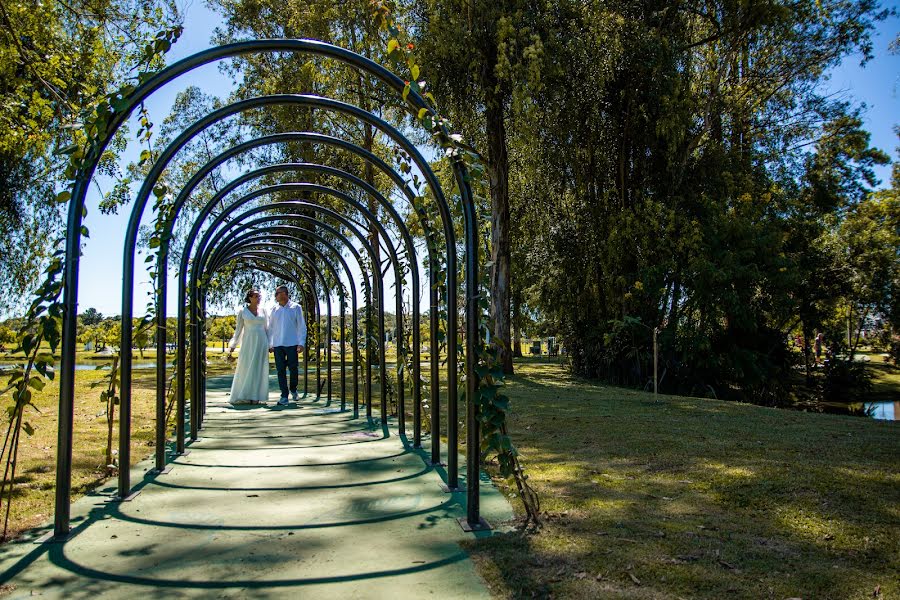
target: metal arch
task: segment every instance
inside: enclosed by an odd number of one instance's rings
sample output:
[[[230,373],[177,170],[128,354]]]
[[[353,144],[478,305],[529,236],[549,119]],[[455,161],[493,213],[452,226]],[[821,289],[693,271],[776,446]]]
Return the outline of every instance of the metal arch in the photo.
[[[250,140],[223,152],[202,166],[182,189],[173,206],[173,218],[167,224],[162,236],[163,242],[160,249],[160,263],[158,267],[158,288],[164,295],[167,285],[166,270],[167,240],[182,207],[193,190],[206,175],[230,158],[255,147],[283,141],[307,141],[337,147],[351,152],[377,168],[390,178],[408,199],[417,218],[422,218],[414,204],[414,196],[400,174],[377,156],[352,142],[318,133],[304,132],[289,132],[265,136]],[[437,340],[439,331],[439,295],[436,274],[438,261],[433,246],[428,242],[427,247],[431,267],[429,272],[430,330],[431,340]],[[246,174],[225,185],[205,206],[196,220],[188,238],[187,247],[192,246],[200,227],[212,212],[214,206],[233,190],[254,178],[254,174]],[[433,430],[440,431],[439,357],[437,352],[431,352],[431,383],[430,387],[431,421]],[[431,460],[434,465],[440,463],[440,435],[432,435],[431,440]],[[414,389],[414,412],[420,411],[421,401],[420,389],[417,385]],[[180,453],[184,448],[184,432],[182,427],[178,433],[177,447]],[[181,273],[188,271],[186,263],[189,252],[182,256]],[[455,437],[455,420],[449,424],[451,440]],[[179,297],[184,297],[183,280],[179,280]],[[390,202],[382,204],[389,213],[393,212],[393,206]],[[184,409],[183,401],[184,393],[178,394],[181,400],[180,411]],[[426,221],[420,221],[426,231],[430,231]],[[413,307],[415,317],[419,305],[414,302]],[[418,327],[413,327],[414,337],[418,337]],[[421,344],[414,339],[414,345],[418,351]],[[184,372],[184,365],[178,367],[178,372]],[[400,220],[398,230],[405,228]],[[415,381],[421,382],[420,373]],[[418,443],[420,436],[414,436]],[[421,414],[417,422],[421,423]],[[418,285],[413,289],[418,292]],[[418,361],[414,366],[419,367]]]
[[[290,183],[269,186],[250,192],[229,206],[218,215],[202,238],[198,248],[204,248],[210,241],[210,234],[232,213],[251,200],[272,193],[282,191],[311,191],[323,193],[342,200],[364,214],[386,240],[390,240],[389,236],[375,216],[363,205],[344,193],[325,186],[305,183]],[[262,210],[251,210],[240,215],[237,220],[265,210],[299,207],[310,209],[328,216],[349,228],[353,226],[348,218],[330,209],[311,202],[293,201],[284,201],[268,205]],[[398,311],[402,311],[402,299],[401,295],[402,283],[400,275],[399,260],[390,241],[387,247],[394,269],[397,288],[397,297]],[[381,421],[386,423],[387,401],[385,385],[381,387]],[[386,381],[386,369],[383,346],[383,331],[379,345],[381,350],[380,371],[382,381]],[[212,237],[217,240],[228,228],[228,226]],[[380,314],[382,331],[384,314]],[[397,314],[398,322],[402,322],[402,316]],[[370,258],[374,261],[374,254],[370,252]],[[379,286],[383,297],[383,286]],[[192,270],[198,265],[195,261]],[[399,379],[398,384],[403,382]]]
[[[247,247],[233,249],[230,254],[218,257],[219,266],[238,257],[248,259],[261,260],[264,254],[284,260],[300,269],[300,263],[277,253],[265,251],[261,249]],[[316,276],[322,283],[322,288],[326,287],[328,279],[309,257],[304,257],[308,268],[314,273],[314,280]],[[332,325],[332,305],[330,293],[325,298],[327,320],[329,329]],[[331,355],[329,347],[327,354],[328,373],[326,377],[329,393],[329,403],[331,399]],[[322,385],[321,374],[321,361],[317,361],[316,370],[316,397]],[[292,247],[274,244],[284,249],[294,251]],[[316,338],[316,344],[321,344],[321,333]],[[308,348],[309,336],[308,334],[304,345]],[[203,414],[199,414],[198,422],[202,423]],[[341,294],[341,306],[344,306],[343,294]],[[325,263],[333,271],[331,264]],[[205,320],[205,315],[201,315],[201,320]],[[319,298],[315,296],[314,301],[318,302]],[[210,272],[219,267],[213,267]]]
[[[218,225],[223,221],[226,215],[220,215],[221,218],[217,218],[213,226],[209,228],[203,237],[200,244],[200,248],[204,248],[209,241],[211,234],[213,238],[211,246],[215,246],[215,244],[228,229],[238,223],[234,220],[229,226],[224,229],[217,232],[215,230]],[[360,239],[370,256],[374,256],[373,252],[364,236],[351,227],[348,221],[344,224],[353,231],[356,236]],[[379,310],[382,317],[380,322],[383,332],[383,307],[382,309],[383,297],[380,291],[378,294],[379,306]],[[203,262],[195,262],[192,266],[192,277],[196,278],[196,267]],[[317,205],[310,205],[309,207],[320,212],[328,210]],[[191,293],[191,306],[196,307],[194,291],[196,290],[192,288]],[[179,330],[182,331],[183,321],[183,317],[181,313],[179,315]],[[371,391],[367,383],[367,398],[371,398]],[[334,234],[340,236],[339,232],[329,227],[330,231]],[[194,339],[199,339],[196,326],[194,332]],[[183,352],[183,346],[181,341],[179,344],[179,352]],[[196,438],[196,431],[192,425],[192,436]],[[323,227],[326,224],[316,221],[311,221]],[[367,401],[367,413],[370,413],[370,402]],[[380,280],[375,281],[379,285],[378,290],[380,290]],[[239,203],[235,203],[235,207],[239,206]],[[283,206],[285,203],[278,203]],[[197,320],[192,317],[192,321]],[[198,392],[195,387],[194,392]]]
[[[301,270],[299,273],[289,277],[282,278],[288,282],[294,281],[297,286],[298,293],[302,294],[301,300],[305,307],[305,314],[317,322],[321,319],[321,309],[319,305],[319,299],[314,295],[315,273]],[[202,427],[202,422],[205,417],[205,403],[200,402],[199,405],[201,410],[199,414],[193,413],[191,417],[197,419],[198,425]],[[308,394],[308,363],[306,360],[306,353],[304,353],[304,395]],[[304,285],[300,287],[297,278],[300,274],[305,277]],[[205,386],[205,377],[203,382]]]
[[[391,218],[397,226],[405,251],[412,280],[411,288],[412,294],[412,320],[415,325],[412,329],[412,347],[418,349],[422,345],[418,325],[420,321],[420,292],[419,287],[420,283],[418,259],[414,242],[404,221],[392,204],[377,189],[358,177],[340,169],[325,165],[310,163],[281,163],[260,168],[240,176],[241,184],[248,183],[263,176],[274,173],[305,171],[321,173],[334,176],[349,182],[363,190],[388,212]],[[414,361],[412,374],[415,384],[413,388],[413,401],[414,413],[420,412],[421,406],[421,367],[419,361]],[[421,447],[421,417],[414,419],[414,447]],[[214,206],[218,200],[212,198],[206,206]],[[432,252],[429,245],[429,258],[433,260]],[[298,136],[292,134],[288,134],[292,140]],[[205,215],[201,215],[197,220],[205,220]],[[398,328],[402,328],[402,319],[398,323]],[[404,424],[401,420],[400,428],[404,430]],[[369,153],[372,158],[378,158]]]
[[[372,298],[376,300],[378,310],[383,311],[382,298],[378,292],[380,279],[369,273],[365,263],[359,253],[346,236],[328,223],[318,221],[307,215],[285,214],[270,215],[237,225],[234,230],[235,234],[257,225],[263,225],[270,222],[279,222],[279,227],[288,227],[281,222],[286,221],[299,221],[313,224],[326,230],[340,240],[353,256],[360,268],[367,297],[367,321],[371,321]],[[371,365],[367,367],[368,374],[366,381],[367,417],[371,419]],[[371,255],[372,251],[366,237],[354,229],[350,229],[358,239],[359,238],[364,249]],[[317,239],[330,246],[330,242],[318,234],[309,230],[303,231],[312,238]]]
[[[87,166],[81,169],[73,190],[73,198],[70,204],[66,247],[65,298],[60,394],[60,418],[55,521],[53,534],[58,538],[65,537],[69,530],[69,503],[71,488],[71,461],[74,385],[75,347],[75,315],[77,311],[77,289],[80,252],[82,212],[88,186],[104,149],[137,105],[158,88],[189,70],[218,59],[252,52],[273,51],[304,52],[335,58],[378,78],[400,93],[405,85],[401,79],[380,65],[353,53],[324,43],[306,40],[265,40],[240,43],[208,50],[183,60],[151,78],[122,100],[124,107],[110,122],[104,138],[94,146],[87,160]],[[455,160],[452,165],[457,177],[466,225],[467,340],[467,368],[470,428],[469,456],[477,470],[477,435],[472,434],[477,425],[474,415],[474,390],[478,387],[474,369],[474,355],[478,333],[477,299],[478,295],[476,214],[464,164]],[[472,526],[478,525],[477,477],[470,477],[467,519]],[[456,296],[452,292],[448,297],[451,336],[449,340],[451,349],[455,348]],[[414,90],[404,95],[413,107],[412,112],[428,106]],[[448,252],[448,278],[455,278],[455,253]],[[433,190],[437,198],[443,199],[439,184]],[[451,350],[449,359],[455,362],[456,352]],[[455,385],[450,385],[450,393],[455,394]],[[426,177],[431,187],[436,181]],[[439,202],[442,212],[447,207]],[[420,159],[417,152],[410,155]],[[446,129],[438,128],[446,136]]]
[[[307,287],[305,284],[301,287],[301,281],[297,274],[289,275],[278,269],[275,267],[280,267],[280,265],[270,264],[266,261],[261,260],[255,266],[255,268],[285,281],[294,283],[298,290],[302,291]]]
[[[175,221],[190,194],[203,178],[230,158],[257,147],[287,141],[306,141],[336,147],[351,152],[384,173],[407,198],[415,215],[427,232],[431,230],[414,204],[415,195],[408,187],[402,176],[376,155],[357,145],[342,139],[314,132],[288,132],[263,136],[244,142],[221,153],[202,166],[182,189],[175,201],[172,209],[173,219],[167,223],[162,238],[168,239]],[[429,313],[431,340],[437,340],[439,331],[438,312],[439,294],[435,273],[438,260],[430,241],[426,246],[431,267],[429,273]],[[255,178],[257,173],[274,172],[284,167],[274,165],[244,175],[227,184],[202,210],[196,222],[198,227],[211,213],[214,206],[237,187]],[[431,423],[440,430],[439,355],[431,351]],[[417,384],[414,388],[414,413],[421,409],[421,381],[420,364],[417,360],[414,364],[414,377]],[[440,463],[439,436],[432,436],[432,464]],[[167,283],[165,276],[166,265],[161,263],[158,267],[158,289],[165,291]],[[420,348],[419,330],[416,326],[413,330],[413,347]],[[420,447],[421,429],[416,429],[414,436],[414,447]],[[418,302],[413,301],[413,320],[418,323],[417,315],[419,308]],[[379,197],[374,198],[390,212],[394,212],[391,202],[380,202]],[[412,278],[417,279],[418,259],[412,262],[416,268]],[[405,226],[400,219],[397,227],[405,234]],[[189,239],[190,246],[196,233],[193,229]],[[414,281],[413,290],[418,293],[419,285]],[[165,257],[161,251],[160,258],[164,264]],[[285,166],[304,163],[284,163]],[[416,422],[421,423],[421,415]],[[182,266],[181,272],[187,268]]]
[[[358,326],[356,320],[358,307],[356,283],[353,278],[351,269],[342,255],[327,239],[310,230],[287,225],[280,225],[273,234],[260,230],[252,230],[243,224],[232,233],[236,236],[244,230],[250,230],[250,235],[264,235],[269,239],[273,238],[291,240],[319,254],[324,258],[324,254],[312,243],[292,236],[282,235],[280,231],[289,230],[300,232],[315,239],[327,247],[334,255],[343,267],[347,277],[351,294],[351,307],[354,318],[351,324],[352,330],[351,338],[354,342],[352,346],[358,350]],[[354,358],[354,418],[358,417],[359,396],[358,381],[358,369]],[[369,282],[369,276],[365,269],[361,267],[366,298],[371,298],[371,286]]]
[[[280,243],[272,238],[293,239],[289,236],[271,236],[266,239],[257,239],[262,232],[230,240],[228,244],[217,249],[214,255],[222,254],[226,256],[230,251],[245,251],[251,243],[265,243],[266,247],[279,248],[294,252],[298,252],[296,248]],[[333,279],[337,289],[342,311],[346,303],[346,291],[336,269],[323,253],[313,246],[303,244],[306,248],[313,252],[322,260]],[[328,373],[327,381],[328,387],[328,395],[330,400],[332,388],[330,337],[332,325],[331,308],[331,291],[329,288],[327,297],[328,307],[329,346],[327,351]],[[210,263],[216,266],[228,258],[211,255],[209,259]],[[344,346],[345,338],[344,334],[345,314],[342,312],[340,318],[342,337],[342,346]],[[346,396],[346,390],[342,386],[341,401],[341,410],[345,410]],[[342,352],[342,383],[346,380],[344,369],[345,358]],[[316,268],[314,262],[307,256],[300,254],[300,256],[308,261],[311,268]],[[320,364],[317,364],[317,376],[320,371]],[[355,309],[355,290],[353,296],[353,303]],[[316,341],[321,344],[321,339]]]
[[[216,227],[223,222],[227,214],[219,215],[200,241],[201,256],[205,256],[207,243],[211,247],[215,246],[219,239],[233,227],[240,226],[240,221],[246,217],[261,213],[272,208],[283,208],[291,205],[307,207],[317,212],[330,215],[346,226],[351,233],[356,236],[374,264],[374,252],[365,235],[359,232],[349,220],[325,207],[303,202],[283,202],[257,207],[239,215],[238,219],[232,221],[224,228],[216,231]],[[308,222],[324,229],[344,242],[354,255],[361,269],[365,270],[365,264],[349,240],[334,227],[305,215],[277,214],[268,218],[246,223],[247,227],[262,222],[281,219]],[[383,291],[380,278],[373,275],[372,279],[379,316],[379,336],[384,339],[384,324]],[[371,419],[371,362],[367,362],[366,396],[367,400],[367,417]],[[379,345],[382,376],[384,376],[384,346]],[[196,278],[195,269],[202,261],[192,263],[192,278]],[[384,391],[382,388],[382,406],[386,408],[384,398]],[[195,305],[193,291],[191,305]],[[371,302],[366,309],[371,310]],[[180,352],[184,346],[179,346]],[[238,206],[240,201],[233,205]]]
[[[332,251],[344,267],[351,282],[351,291],[356,302],[355,280],[349,276],[350,272],[349,266],[335,246],[327,239],[314,231],[279,223],[284,220],[300,221],[314,223],[336,236],[350,251],[356,260],[363,278],[364,293],[367,300],[367,310],[371,310],[371,306],[373,295],[373,285],[370,281],[370,276],[364,262],[348,239],[336,229],[326,223],[316,221],[305,215],[271,215],[238,225],[234,230],[232,234],[237,235],[257,225],[261,225],[271,222],[279,222],[278,230],[285,229],[301,231],[306,235],[324,245]],[[354,353],[354,418],[358,418],[358,356]],[[358,354],[358,333],[356,319],[357,308],[354,312],[353,331],[354,349]],[[370,404],[371,391],[370,386],[367,392],[367,404]],[[309,243],[304,240],[292,238],[296,242],[304,244]],[[255,233],[265,233],[258,230],[251,230]]]
[[[420,315],[419,310],[419,292],[418,259],[414,244],[402,218],[393,206],[376,189],[360,179],[341,170],[326,166],[306,163],[285,163],[247,173],[247,181],[251,181],[253,175],[260,176],[268,173],[298,170],[308,170],[333,175],[355,184],[364,190],[388,211],[398,228],[408,261],[412,280],[412,348],[418,349],[421,344],[419,332]],[[321,186],[312,190],[339,198],[350,204],[374,223],[385,243],[385,247],[394,264],[396,282],[398,291],[396,295],[397,314],[398,350],[406,343],[403,334],[402,288],[401,277],[402,266],[387,232],[374,215],[368,212],[363,205],[342,192],[325,186]],[[402,355],[398,351],[398,401],[400,408],[399,430],[401,435],[405,435],[405,390],[401,365]],[[413,399],[414,413],[420,413],[421,397],[421,376],[419,360],[413,363]],[[421,428],[421,415],[414,419],[416,447],[420,446]],[[279,185],[291,186],[300,184],[284,183]],[[234,203],[243,202],[243,198]]]
[[[282,247],[281,241],[291,241],[296,242],[320,258],[330,270],[335,281],[342,311],[346,307],[346,289],[338,276],[336,268],[330,263],[328,258],[314,245],[288,235],[272,234],[260,231],[254,231],[238,238],[234,238],[227,245],[217,249],[216,254],[228,251],[232,248],[252,242],[263,244],[267,242]],[[342,334],[341,344],[342,360],[342,391],[341,398],[342,410],[345,410],[346,398],[346,374],[344,370],[345,352],[345,345],[346,339],[343,334],[346,316],[343,311],[340,318],[340,323]],[[357,308],[355,287],[348,265],[342,261],[350,286],[352,298],[352,308],[355,314]],[[329,396],[331,389],[331,380],[329,376]],[[297,250],[295,248],[288,246],[292,252]],[[327,357],[330,363],[330,349]],[[301,255],[308,261],[310,257]],[[215,259],[211,255],[210,262]]]
[[[371,125],[389,137],[399,146],[404,149],[416,164],[433,194],[441,215],[446,246],[447,268],[447,331],[456,332],[457,313],[455,293],[449,292],[456,289],[456,247],[451,213],[438,181],[428,164],[415,147],[392,125],[370,113],[351,104],[317,96],[281,94],[253,98],[222,107],[206,115],[187,128],[172,141],[154,163],[145,179],[134,205],[126,234],[123,271],[122,346],[131,347],[131,330],[134,258],[134,252],[139,222],[152,188],[173,155],[199,132],[212,123],[247,109],[271,105],[296,104],[347,114]],[[458,449],[457,414],[457,367],[456,333],[447,336],[448,424],[448,445]],[[128,439],[130,431],[131,357],[125,352],[122,368],[120,423],[120,439]],[[457,452],[448,453],[448,485],[455,490],[458,486]],[[120,496],[130,487],[129,474],[120,472]],[[457,179],[462,198],[468,181],[458,173]],[[477,258],[477,247],[468,246],[467,261],[476,253]],[[469,308],[477,311],[477,298],[470,298]],[[471,380],[477,374],[467,370],[467,377]],[[470,270],[467,266],[467,289],[469,282]],[[477,415],[473,406],[470,413],[473,418]],[[464,220],[468,210],[464,202]],[[477,324],[473,324],[475,334],[478,335]],[[471,265],[477,270],[477,260]],[[469,423],[470,429],[478,423]],[[130,455],[130,448],[123,449]],[[477,236],[472,239],[477,243]]]
[[[244,175],[230,184],[212,199],[207,204],[196,222],[205,221],[214,206],[230,191],[242,184],[269,173],[297,170],[306,170],[330,174],[351,182],[362,188],[382,206],[386,209],[396,223],[406,250],[412,278],[413,314],[413,322],[419,324],[419,291],[418,260],[414,244],[402,218],[390,202],[375,189],[365,182],[354,176],[341,170],[326,166],[306,163],[284,163],[260,169]],[[421,381],[420,366],[417,361],[413,366],[413,376],[416,384],[413,388],[414,411],[419,408],[421,400]],[[413,347],[420,348],[420,341],[418,327],[413,327]],[[402,311],[398,310],[399,319],[397,327],[402,328]],[[404,388],[401,384],[399,392],[401,402],[405,392]],[[388,236],[384,233],[385,246],[392,244]],[[205,167],[215,164],[217,159],[206,164],[203,171],[212,170]],[[165,286],[165,281],[161,279],[158,284],[162,290]],[[179,201],[183,199],[184,189],[179,197]],[[293,138],[296,134],[288,134]],[[190,189],[191,183],[185,189]],[[401,429],[405,427],[401,422]],[[356,204],[358,211],[360,205]]]

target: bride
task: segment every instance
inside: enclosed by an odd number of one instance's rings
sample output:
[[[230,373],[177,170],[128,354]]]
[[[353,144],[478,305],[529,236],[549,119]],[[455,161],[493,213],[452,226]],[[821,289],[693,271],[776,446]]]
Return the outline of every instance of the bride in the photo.
[[[264,309],[260,307],[261,294],[257,289],[250,289],[244,299],[246,306],[237,311],[235,333],[229,344],[229,356],[231,356],[236,346],[240,343],[241,347],[231,389],[230,404],[262,404],[268,399],[269,373],[267,319]]]

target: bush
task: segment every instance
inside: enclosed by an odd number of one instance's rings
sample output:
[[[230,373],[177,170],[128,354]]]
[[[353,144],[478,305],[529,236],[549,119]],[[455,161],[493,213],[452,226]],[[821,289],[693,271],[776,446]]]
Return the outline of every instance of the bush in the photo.
[[[900,367],[900,340],[893,340],[890,346],[888,360],[893,364]]]
[[[850,403],[863,401],[872,388],[872,374],[863,362],[851,362],[832,359],[825,364],[824,375],[819,384],[818,394],[821,401],[832,402],[846,402]]]

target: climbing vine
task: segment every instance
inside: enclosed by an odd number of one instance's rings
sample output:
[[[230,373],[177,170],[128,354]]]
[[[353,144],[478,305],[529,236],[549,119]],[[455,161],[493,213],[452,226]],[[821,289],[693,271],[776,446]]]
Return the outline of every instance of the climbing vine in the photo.
[[[9,516],[14,490],[19,444],[22,430],[28,435],[34,434],[34,428],[26,419],[27,410],[40,411],[31,399],[33,391],[41,391],[54,378],[53,357],[62,340],[62,322],[64,306],[61,300],[64,287],[65,265],[65,235],[53,241],[52,246],[56,248],[43,274],[43,282],[36,290],[19,331],[14,352],[24,354],[24,361],[10,371],[6,387],[0,392],[0,396],[11,395],[11,401],[6,408],[8,426],[0,455],[4,470],[4,475],[0,489],[0,510],[4,511],[3,540],[7,537]],[[159,32],[145,45],[137,62],[136,74],[115,91],[101,97],[82,112],[80,124],[72,129],[70,144],[59,151],[67,160],[64,176],[63,190],[55,196],[54,201],[62,206],[72,200],[74,185],[85,173],[85,169],[99,159],[113,121],[130,106],[130,98],[139,86],[153,76],[162,63],[162,58],[183,32],[180,25]],[[81,225],[81,236],[89,238],[88,227]],[[87,216],[86,208],[82,208],[82,217]]]
[[[481,314],[476,366],[475,371],[479,378],[477,405],[477,415],[481,428],[482,461],[494,457],[498,463],[500,476],[514,481],[526,514],[526,523],[539,525],[540,506],[538,497],[529,484],[515,447],[508,432],[506,417],[510,399],[503,393],[504,375],[499,358],[499,340],[491,341],[489,306],[490,283],[486,264],[482,264],[481,273],[479,307]],[[461,135],[450,132],[450,122],[440,114],[436,100],[421,77],[421,67],[416,61],[413,43],[401,43],[403,33],[393,17],[393,2],[386,0],[372,0],[374,22],[388,35],[385,54],[396,72],[408,72],[410,76],[401,95],[406,102],[411,91],[417,93],[424,99],[427,106],[416,110],[416,120],[443,150],[445,158],[453,163],[460,163],[466,167],[468,181],[478,206],[485,206],[484,191],[487,187],[484,178],[485,171],[479,154],[464,143]],[[418,178],[413,174],[410,181],[418,192],[414,207],[426,225],[431,223],[427,198],[422,192]],[[490,229],[483,225],[479,232],[480,240],[489,249]],[[425,233],[427,244],[436,243],[435,232],[429,227]],[[409,176],[411,169],[407,161],[404,173]],[[490,219],[480,218],[479,223],[489,223]],[[483,257],[491,255],[488,251],[479,254]]]

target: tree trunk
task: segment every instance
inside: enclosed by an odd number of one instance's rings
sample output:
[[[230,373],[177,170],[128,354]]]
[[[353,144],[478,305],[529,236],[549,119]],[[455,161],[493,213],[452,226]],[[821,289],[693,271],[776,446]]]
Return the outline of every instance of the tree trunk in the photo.
[[[486,114],[486,122],[492,210],[492,258],[491,291],[492,305],[491,310],[494,321],[494,334],[500,341],[500,360],[505,374],[512,374],[513,370],[510,319],[510,226],[509,189],[508,184],[509,168],[503,108],[503,102],[496,97],[488,103]]]
[[[522,358],[521,344],[522,340],[521,331],[521,293],[512,292],[512,317],[513,337],[512,356],[515,358]]]
[[[812,376],[810,364],[811,352],[810,340],[812,332],[805,327],[802,327],[803,335],[804,364],[805,368],[806,384],[808,387],[812,387]]]

